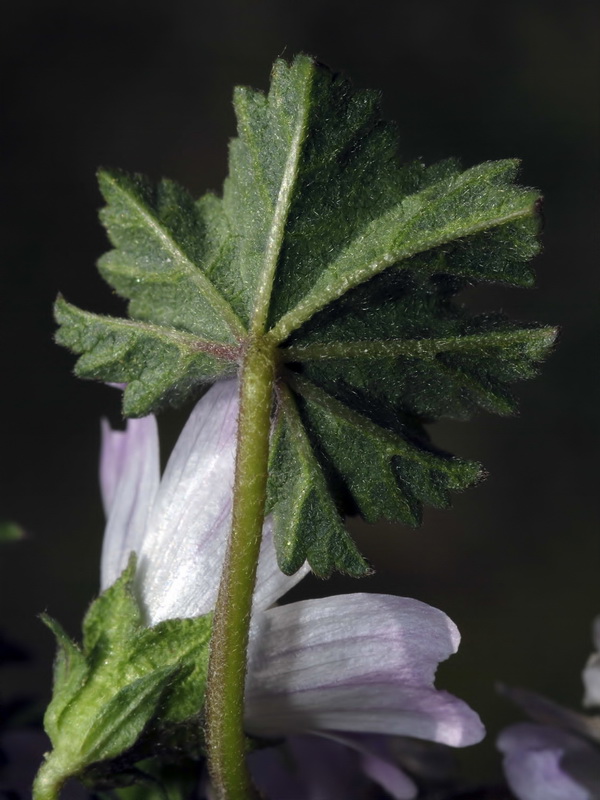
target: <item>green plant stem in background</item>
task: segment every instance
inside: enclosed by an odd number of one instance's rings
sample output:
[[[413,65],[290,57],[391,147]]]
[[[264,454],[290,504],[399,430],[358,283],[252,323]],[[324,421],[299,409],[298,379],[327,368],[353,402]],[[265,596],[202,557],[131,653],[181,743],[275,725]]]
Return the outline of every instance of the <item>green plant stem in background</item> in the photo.
[[[245,762],[246,744],[243,729],[244,691],[246,668],[246,654],[252,602],[264,517],[268,468],[270,417],[275,369],[275,351],[265,346],[263,337],[251,340],[244,359],[240,392],[240,407],[231,535],[215,611],[208,675],[206,710],[206,734],[210,774],[218,800],[247,800],[258,796],[253,788]]]

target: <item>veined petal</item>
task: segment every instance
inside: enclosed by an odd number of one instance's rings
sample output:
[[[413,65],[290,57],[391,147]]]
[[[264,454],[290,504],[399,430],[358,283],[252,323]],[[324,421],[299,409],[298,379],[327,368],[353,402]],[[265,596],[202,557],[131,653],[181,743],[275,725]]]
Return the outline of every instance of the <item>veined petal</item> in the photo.
[[[237,380],[216,383],[198,402],[179,437],[165,470],[143,540],[139,542],[137,580],[149,624],[153,625],[168,618],[202,616],[214,608],[231,525],[237,426],[239,404]],[[268,607],[300,580],[309,569],[306,565],[293,576],[286,576],[278,569],[272,535],[271,523],[268,519],[264,528],[253,608],[262,609]]]
[[[102,421],[102,439],[100,463],[100,478],[101,490],[107,521],[101,557],[101,590],[105,589],[115,581],[127,564],[131,551],[138,551],[144,536],[148,520],[159,484],[159,446],[156,422],[152,415],[144,418],[128,420],[125,431],[112,430],[106,420]]]
[[[290,576],[284,574],[278,566],[273,537],[273,530],[271,517],[267,517],[263,529],[260,555],[258,565],[256,585],[253,598],[253,614],[268,608],[292,588],[310,572],[310,568],[307,562],[295,573]]]
[[[510,788],[520,800],[593,800],[600,795],[600,758],[595,748],[579,737],[564,730],[532,723],[519,723],[504,730],[498,739],[498,747],[504,755],[504,769]]]
[[[247,688],[246,722],[249,732],[259,735],[274,736],[288,733],[324,730],[406,735],[458,746],[473,744],[482,738],[484,731],[478,716],[463,702],[446,693],[434,689],[433,680],[438,663],[456,651],[459,641],[458,630],[445,614],[418,601],[385,595],[354,594],[295,603],[257,615],[251,634]]]
[[[138,553],[138,585],[150,626],[170,618],[201,616],[214,608],[222,565],[229,532],[234,471],[238,401],[237,381],[223,381],[214,385],[197,403],[177,441],[169,460],[157,494],[146,532]]]

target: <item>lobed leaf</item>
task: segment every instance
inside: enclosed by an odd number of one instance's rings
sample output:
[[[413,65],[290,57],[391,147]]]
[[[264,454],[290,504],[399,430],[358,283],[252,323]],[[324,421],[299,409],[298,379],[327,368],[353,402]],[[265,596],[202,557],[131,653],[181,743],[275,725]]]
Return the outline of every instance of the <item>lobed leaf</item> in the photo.
[[[243,88],[235,89],[234,104],[238,121],[238,136],[230,145],[230,171],[224,187],[224,210],[238,232],[236,258],[240,280],[246,292],[246,320],[274,321],[312,287],[316,273],[325,269],[336,251],[343,250],[354,233],[391,205],[412,182],[410,172],[401,168],[395,157],[396,140],[393,127],[380,118],[378,93],[354,91],[346,79],[318,66],[307,56],[298,56],[291,65],[277,60],[273,69],[269,95]]]
[[[423,426],[443,416],[465,419],[478,410],[508,414],[516,405],[509,384],[533,375],[555,340],[554,328],[516,324],[497,313],[472,315],[457,299],[461,289],[482,281],[530,287],[534,278],[528,261],[539,251],[539,197],[535,191],[515,185],[517,161],[488,162],[465,170],[453,159],[427,167],[418,162],[403,165],[397,157],[395,127],[381,118],[378,93],[355,90],[347,80],[302,54],[289,63],[276,61],[268,94],[238,87],[234,99],[239,135],[230,144],[229,171],[221,198],[208,194],[195,203],[184,189],[167,180],[154,185],[145,179],[110,170],[99,173],[107,205],[101,215],[115,249],[99,260],[102,275],[129,304],[130,321],[81,312],[61,299],[57,302],[58,341],[78,353],[77,375],[126,384],[124,414],[136,417],[195,395],[203,384],[236,373],[250,340],[265,339],[265,352],[277,347],[278,387],[270,462],[269,500],[280,567],[289,574],[307,558],[315,573],[326,577],[334,568],[357,576],[370,570],[343,529],[343,516],[357,510],[368,520],[383,518],[418,524],[424,503],[447,506],[450,491],[467,487],[481,476],[480,467],[435,450]]]
[[[55,666],[53,698],[45,715],[45,727],[54,747],[43,766],[46,772],[64,776],[95,774],[98,780],[104,772],[127,772],[144,754],[143,750],[126,753],[140,741],[142,734],[152,731],[158,739],[171,737],[173,726],[183,723],[197,730],[193,746],[197,748],[200,737],[199,724],[204,702],[209,644],[212,621],[210,616],[188,619],[172,619],[149,629],[142,624],[142,612],[135,595],[136,558],[132,557],[128,566],[116,582],[93,603],[85,617],[83,650],[74,644],[54,620],[44,619],[57,638],[58,650]]]
[[[485,163],[459,174],[447,177],[420,191],[410,195],[359,231],[342,252],[318,276],[312,271],[309,291],[274,326],[271,336],[280,343],[316,313],[354,288],[389,268],[418,254],[426,253],[454,242],[520,221],[533,215],[538,197],[536,193],[513,186],[511,182],[515,175],[517,163],[513,161]],[[490,273],[473,259],[459,258],[449,272],[486,279],[503,279],[506,275]],[[436,260],[422,259],[419,268],[432,274],[448,271]],[[512,276],[512,282],[528,282],[528,273]]]

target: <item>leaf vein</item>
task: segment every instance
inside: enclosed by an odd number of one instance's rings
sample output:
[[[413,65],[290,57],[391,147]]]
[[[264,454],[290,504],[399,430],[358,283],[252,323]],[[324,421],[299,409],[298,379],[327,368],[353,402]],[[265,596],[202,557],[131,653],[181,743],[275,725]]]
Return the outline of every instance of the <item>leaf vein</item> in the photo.
[[[148,228],[163,247],[174,259],[184,273],[188,274],[203,294],[209,298],[212,305],[218,309],[236,339],[242,338],[246,331],[242,322],[229,303],[218,290],[206,274],[195,264],[190,259],[153,215],[111,176],[107,176],[114,188],[121,196],[134,212],[138,214]]]
[[[442,245],[513,221],[529,215],[531,211],[531,204],[529,202],[526,206],[513,212],[451,231],[446,231],[413,249],[407,248],[385,253],[382,257],[349,274],[340,276],[325,287],[318,286],[304,297],[295,307],[285,314],[267,334],[277,344],[283,342],[298,328],[320,310],[334,301],[350,290],[400,261]],[[353,242],[345,252],[350,252],[354,246]]]

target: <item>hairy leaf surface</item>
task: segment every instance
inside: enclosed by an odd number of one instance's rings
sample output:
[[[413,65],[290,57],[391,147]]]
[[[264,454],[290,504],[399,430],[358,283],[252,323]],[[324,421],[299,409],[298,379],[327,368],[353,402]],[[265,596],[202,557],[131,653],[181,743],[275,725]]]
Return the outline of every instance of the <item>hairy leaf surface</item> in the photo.
[[[121,577],[91,605],[84,619],[82,648],[72,642],[57,622],[48,618],[44,620],[57,638],[58,651],[55,663],[53,697],[43,720],[54,749],[47,756],[43,770],[64,776],[85,776],[91,768],[97,781],[105,774],[126,772],[135,762],[147,756],[140,738],[145,731],[158,732],[168,737],[176,724],[187,724],[201,738],[199,723],[204,701],[209,643],[212,621],[210,616],[168,620],[152,628],[145,628],[142,611],[136,598],[134,582],[136,563],[133,557]]]
[[[532,325],[519,326],[496,313],[472,315],[457,299],[461,290],[480,281],[530,287],[534,278],[528,261],[538,252],[538,194],[515,184],[517,161],[488,162],[465,170],[453,159],[428,167],[418,162],[403,165],[397,157],[395,127],[381,118],[377,93],[355,90],[347,80],[301,54],[289,64],[277,61],[268,94],[240,87],[233,96],[239,132],[230,145],[229,170],[221,199],[211,194],[194,203],[185,190],[166,180],[155,186],[146,179],[113,171],[100,173],[101,188],[108,204],[101,214],[114,249],[100,260],[100,271],[118,293],[129,301],[129,321],[82,312],[60,299],[57,305],[58,340],[81,356],[75,371],[85,377],[127,384],[123,411],[138,416],[196,395],[204,384],[234,373],[243,362],[246,344],[261,338],[277,351],[278,374],[271,453],[268,509],[272,511],[280,568],[291,573],[307,558],[316,574],[327,576],[334,568],[357,576],[370,571],[343,528],[343,515],[358,510],[368,521],[383,518],[418,524],[424,503],[446,506],[451,492],[478,481],[480,467],[437,450],[423,425],[444,416],[465,419],[479,409],[505,414],[515,407],[509,384],[532,375],[554,341],[554,329]]]

